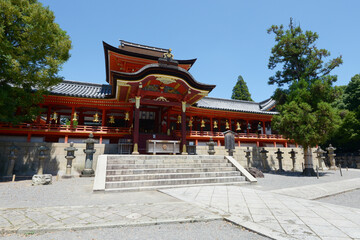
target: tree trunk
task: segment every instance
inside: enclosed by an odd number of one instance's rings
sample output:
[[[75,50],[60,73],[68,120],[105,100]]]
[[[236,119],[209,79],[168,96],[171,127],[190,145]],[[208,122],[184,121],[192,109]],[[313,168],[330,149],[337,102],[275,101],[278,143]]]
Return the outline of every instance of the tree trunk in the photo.
[[[316,174],[313,168],[313,161],[312,156],[311,147],[307,146],[309,147],[304,147],[304,157],[305,167],[303,171],[302,175],[307,176],[316,176]]]

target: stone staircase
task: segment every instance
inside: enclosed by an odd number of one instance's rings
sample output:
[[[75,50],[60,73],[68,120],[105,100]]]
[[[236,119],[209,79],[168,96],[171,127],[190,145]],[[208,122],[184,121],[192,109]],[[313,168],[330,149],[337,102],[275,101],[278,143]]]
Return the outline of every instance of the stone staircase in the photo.
[[[99,166],[106,170],[105,176],[104,191],[131,191],[150,190],[173,187],[177,187],[193,185],[205,185],[240,184],[245,183],[245,178],[240,173],[224,156],[194,155],[102,155],[107,159],[98,160],[106,162],[106,166]],[[94,183],[94,191],[102,189],[95,189]]]

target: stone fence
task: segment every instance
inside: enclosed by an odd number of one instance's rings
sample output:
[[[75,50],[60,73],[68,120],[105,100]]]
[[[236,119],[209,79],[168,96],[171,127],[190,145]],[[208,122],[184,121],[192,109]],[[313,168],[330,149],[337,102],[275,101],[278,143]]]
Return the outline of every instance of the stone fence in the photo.
[[[67,161],[65,157],[66,153],[64,149],[70,145],[69,143],[33,143],[19,142],[14,144],[20,149],[16,154],[16,159],[13,173],[19,176],[31,176],[37,172],[38,166],[38,147],[44,145],[50,149],[44,153],[46,154],[44,169],[44,173],[63,176],[65,174]],[[302,171],[303,156],[303,152],[302,148],[280,148],[281,151],[284,152],[282,162],[283,169],[286,171],[290,171],[293,167],[289,152],[293,149],[297,152],[295,166],[295,171]],[[85,143],[75,143],[74,146],[79,150],[74,153],[76,157],[73,161],[72,166],[72,173],[79,176],[85,165],[85,155],[84,151],[85,147]],[[0,176],[5,176],[10,163],[9,156],[11,143],[0,142]],[[93,168],[95,170],[98,156],[102,154],[117,154],[118,148],[118,144],[95,144],[95,150]],[[267,152],[267,164],[270,169],[275,170],[279,169],[278,159],[276,157],[276,152],[279,148],[270,147],[266,147]],[[250,147],[251,153],[251,162],[252,166],[262,168],[262,159],[259,152],[263,148],[255,147]],[[247,167],[247,161],[245,154],[246,147],[235,147],[234,157],[242,166]],[[196,149],[197,154],[202,155],[207,155],[208,146],[197,146]],[[228,155],[223,146],[215,146],[216,155]],[[314,152],[313,157],[314,168],[316,167],[317,163]],[[312,148],[312,152],[316,151]]]

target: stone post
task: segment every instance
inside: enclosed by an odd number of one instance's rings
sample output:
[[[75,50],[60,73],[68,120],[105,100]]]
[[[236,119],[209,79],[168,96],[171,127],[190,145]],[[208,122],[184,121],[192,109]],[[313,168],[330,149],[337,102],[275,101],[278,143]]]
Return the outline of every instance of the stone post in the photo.
[[[295,150],[293,149],[288,153],[292,156],[290,158],[292,159],[292,163],[293,167],[291,170],[293,173],[295,170],[296,156],[297,152],[293,151]]]
[[[268,152],[269,151],[265,150],[265,148],[262,148],[262,150],[260,152],[262,160],[262,166],[264,171],[268,170],[267,163],[267,156],[268,158],[267,154]]]
[[[209,155],[215,155],[215,151],[214,147],[216,143],[214,142],[212,137],[211,136],[209,142],[206,143],[208,146],[209,147],[208,152]]]
[[[94,170],[92,169],[93,161],[93,155],[96,151],[94,148],[94,144],[97,143],[97,140],[93,139],[93,134],[91,133],[90,132],[89,136],[90,137],[82,142],[86,143],[86,149],[83,150],[86,155],[85,166],[85,168],[81,173],[80,177],[93,177],[94,175]]]
[[[71,141],[70,145],[71,146],[64,149],[67,153],[67,155],[65,157],[67,160],[66,172],[65,175],[61,176],[64,178],[69,178],[74,177],[71,175],[72,161],[75,157],[76,159],[74,152],[78,150],[77,148],[73,147],[74,143],[72,142]]]
[[[279,147],[278,149],[275,153],[277,154],[277,156],[276,158],[278,159],[279,169],[278,171],[283,172],[284,172],[282,165],[282,158],[283,160],[282,154],[285,153],[281,151]]]
[[[45,161],[46,156],[44,152],[47,150],[50,150],[45,146],[41,146],[38,148],[39,152],[39,167],[37,173],[39,175],[43,175],[44,163],[44,159]]]
[[[39,167],[37,173],[38,174],[33,175],[32,180],[32,185],[47,185],[52,183],[52,175],[50,174],[43,174],[44,165],[45,157],[46,159],[45,151],[49,150],[50,149],[45,146],[41,146],[38,148],[39,152]]]
[[[19,149],[19,147],[17,147],[14,143],[10,146],[9,161],[10,159],[9,164],[7,171],[7,175],[6,173],[7,176],[12,176],[17,156],[16,155]]]
[[[316,157],[318,160],[318,168],[319,170],[323,170],[323,159],[326,158],[322,155],[327,151],[322,150],[320,146],[313,152],[316,153]]]
[[[252,152],[249,148],[249,147],[246,148],[248,149],[244,151],[246,154],[246,156],[245,156],[247,160],[247,168],[251,167],[250,166],[251,160],[251,152]]]
[[[336,170],[337,168],[335,162],[335,158],[336,154],[333,152],[337,149],[335,148],[330,144],[328,148],[325,149],[329,152],[328,153],[330,163],[330,167],[329,170]]]
[[[229,130],[225,132],[224,133],[225,150],[226,149],[228,150],[229,156],[233,156],[234,151],[235,152],[234,148],[235,150],[235,133],[233,131]]]

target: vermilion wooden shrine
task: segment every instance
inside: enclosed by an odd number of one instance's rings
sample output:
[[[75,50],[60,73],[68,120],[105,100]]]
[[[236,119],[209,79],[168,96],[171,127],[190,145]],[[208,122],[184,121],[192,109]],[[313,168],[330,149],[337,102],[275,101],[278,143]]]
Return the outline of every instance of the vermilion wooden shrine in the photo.
[[[144,153],[146,140],[150,139],[173,140],[181,140],[181,152],[186,153],[186,145],[205,145],[211,136],[219,145],[223,145],[224,138],[223,134],[227,129],[235,132],[238,146],[287,146],[288,141],[271,131],[271,120],[273,115],[278,113],[275,110],[275,103],[271,98],[259,103],[206,97],[216,86],[197,82],[189,72],[196,59],[186,60],[174,60],[170,50],[152,47],[121,41],[120,47],[114,47],[103,42],[104,46],[107,84],[99,84],[65,81],[54,87],[41,105],[44,110],[43,114],[37,118],[35,122],[16,126],[1,123],[0,132],[3,138],[8,136],[21,138],[27,141],[64,142],[80,140],[87,137],[91,131],[100,143],[116,143],[127,140],[133,144],[133,153]]]

